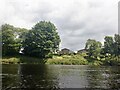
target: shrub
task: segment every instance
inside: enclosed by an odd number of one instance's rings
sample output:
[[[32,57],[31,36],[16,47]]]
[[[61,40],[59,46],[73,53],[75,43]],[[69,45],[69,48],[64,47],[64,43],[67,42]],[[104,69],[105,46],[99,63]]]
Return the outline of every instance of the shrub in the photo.
[[[47,64],[59,64],[64,65],[62,64],[67,65],[84,65],[88,64],[88,62],[83,56],[77,55],[64,55],[60,57],[55,57],[51,59],[48,59],[46,63]]]

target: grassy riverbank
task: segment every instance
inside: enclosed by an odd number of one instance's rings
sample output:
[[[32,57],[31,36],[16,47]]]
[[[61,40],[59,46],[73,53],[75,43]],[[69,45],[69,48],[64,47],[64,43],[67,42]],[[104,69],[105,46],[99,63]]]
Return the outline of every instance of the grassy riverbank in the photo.
[[[28,64],[32,63],[30,64],[52,64],[67,65],[87,65],[88,63],[88,62],[83,56],[79,55],[70,55],[56,56],[51,57],[53,58],[48,58],[43,60],[38,58],[25,56],[21,55],[16,55],[18,56],[11,56],[3,57],[0,61],[2,64],[21,64],[21,63],[25,64],[29,63]]]
[[[84,58],[87,56],[84,54],[78,54],[76,55],[63,55],[61,56],[55,55],[51,58],[44,59],[44,60],[39,58],[24,56],[23,55],[11,56],[4,57],[1,59],[0,60],[1,63],[4,64],[42,64],[57,65],[93,65],[97,66],[102,65],[120,65],[120,61],[119,59],[120,57],[108,57],[105,59],[106,58],[98,59],[97,60],[93,58]]]
[[[53,58],[50,58],[46,60],[46,64],[54,64],[67,65],[87,65],[88,63],[88,61],[81,55],[65,55],[61,56],[53,56]]]
[[[6,56],[1,59],[0,60],[1,63],[4,64],[43,64],[45,62],[43,60],[38,58],[25,56],[21,55],[16,55],[18,56]]]

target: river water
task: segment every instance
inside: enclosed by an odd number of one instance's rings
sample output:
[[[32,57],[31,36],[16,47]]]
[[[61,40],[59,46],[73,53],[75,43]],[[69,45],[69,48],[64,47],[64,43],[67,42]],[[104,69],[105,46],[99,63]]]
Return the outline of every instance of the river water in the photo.
[[[95,89],[99,88],[102,89],[120,89],[120,67],[116,66],[103,66],[97,67],[93,66],[75,65],[48,65],[30,64],[22,64],[16,65],[12,64],[14,65],[2,65],[2,90],[14,90],[12,89],[19,90],[32,90],[46,88],[49,90],[58,90],[61,88],[79,88],[84,89],[82,88]]]

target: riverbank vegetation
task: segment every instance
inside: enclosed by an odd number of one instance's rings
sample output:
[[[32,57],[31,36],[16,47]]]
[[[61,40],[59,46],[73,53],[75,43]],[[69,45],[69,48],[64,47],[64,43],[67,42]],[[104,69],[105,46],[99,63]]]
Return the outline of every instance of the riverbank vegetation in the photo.
[[[44,64],[44,60],[40,59],[41,58],[32,57],[21,55],[18,55],[14,56],[5,56],[1,59],[0,60],[1,63],[4,64]]]
[[[79,55],[64,55],[60,56],[53,56],[53,58],[50,58],[46,60],[46,64],[53,64],[66,65],[88,65],[88,62],[83,56]]]
[[[59,50],[59,46],[60,42],[61,42],[60,37],[57,31],[57,29],[53,23],[44,21],[41,21],[37,23],[32,29],[28,30],[24,28],[17,28],[11,25],[7,24],[2,25],[0,35],[2,35],[2,53],[3,59],[0,60],[2,64],[17,64],[24,63],[44,64],[48,64],[73,65],[120,65],[120,36],[119,34],[115,34],[114,37],[110,36],[106,36],[102,38],[104,38],[104,44],[103,44],[99,41],[94,40],[96,39],[89,39],[86,41],[85,48],[84,47],[85,52],[77,53],[73,53],[69,54],[65,53],[61,55]]]

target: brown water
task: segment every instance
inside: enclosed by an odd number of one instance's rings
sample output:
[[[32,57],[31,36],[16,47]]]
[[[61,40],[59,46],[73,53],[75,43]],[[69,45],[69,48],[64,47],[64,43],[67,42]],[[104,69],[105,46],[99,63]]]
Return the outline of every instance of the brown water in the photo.
[[[3,65],[2,68],[2,90],[32,90],[46,88],[49,90],[57,90],[60,88],[87,88],[92,90],[93,89],[99,88],[110,89],[119,89],[120,87],[120,67],[110,66],[95,67],[91,66],[87,66],[71,65],[42,65],[36,64],[38,65],[32,64],[26,64],[22,65]]]

